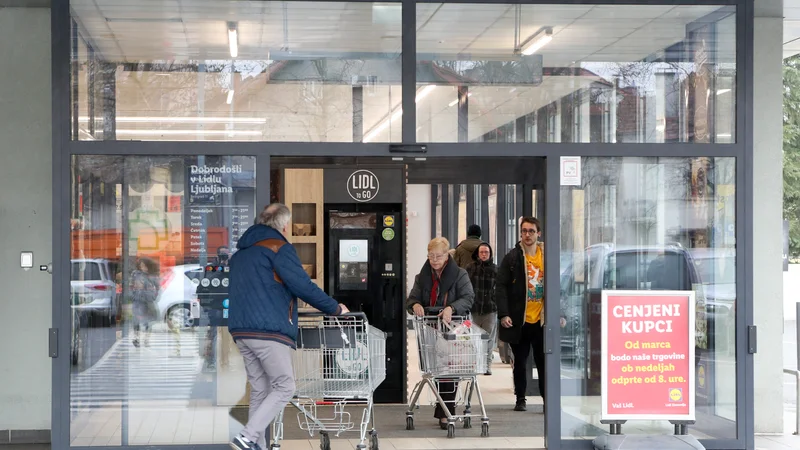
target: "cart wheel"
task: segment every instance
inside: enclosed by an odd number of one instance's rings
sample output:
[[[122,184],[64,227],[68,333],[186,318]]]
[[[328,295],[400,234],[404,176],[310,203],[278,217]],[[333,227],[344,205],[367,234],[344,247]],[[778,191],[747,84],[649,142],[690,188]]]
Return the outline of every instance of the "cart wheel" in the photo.
[[[413,430],[415,429],[414,424],[414,420],[413,416],[407,416],[406,425],[406,430]]]
[[[370,450],[379,450],[379,442],[377,433],[373,432],[371,437],[370,444]]]
[[[481,437],[489,437],[489,423],[482,423],[482,426]]]
[[[469,429],[472,428],[471,425],[471,418],[469,417],[465,417],[467,418],[464,418],[463,428],[465,429]]]
[[[454,438],[455,436],[455,427],[454,423],[449,423],[447,427],[447,437],[450,438]]]
[[[320,450],[331,450],[331,446],[330,439],[329,435],[325,432],[321,432],[320,435]]]

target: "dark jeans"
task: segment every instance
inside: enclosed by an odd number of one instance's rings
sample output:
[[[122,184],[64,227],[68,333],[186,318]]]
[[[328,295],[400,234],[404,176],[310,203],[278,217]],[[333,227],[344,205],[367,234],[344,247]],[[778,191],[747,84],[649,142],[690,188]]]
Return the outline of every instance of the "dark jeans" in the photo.
[[[527,361],[532,349],[532,351],[538,375],[538,383],[540,392],[543,399],[545,398],[545,361],[543,343],[543,328],[540,323],[531,324],[525,323],[522,328],[521,336],[518,343],[510,345],[514,354],[514,365],[513,374],[516,399],[526,398],[527,382]]]
[[[455,413],[455,401],[457,388],[457,384],[452,381],[442,380],[438,382],[438,387],[439,393],[446,405],[452,417]],[[441,406],[437,401],[434,414],[434,417],[438,419],[446,418],[447,416]]]

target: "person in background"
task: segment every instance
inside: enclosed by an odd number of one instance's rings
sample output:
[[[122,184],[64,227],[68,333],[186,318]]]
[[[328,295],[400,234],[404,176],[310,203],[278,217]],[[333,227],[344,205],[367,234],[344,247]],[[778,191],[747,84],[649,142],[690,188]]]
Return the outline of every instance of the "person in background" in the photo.
[[[472,256],[474,252],[482,242],[481,237],[482,231],[480,226],[476,224],[471,224],[467,230],[467,238],[457,245],[455,252],[454,258],[458,267],[465,268],[473,261]]]
[[[445,323],[449,323],[453,315],[461,316],[470,312],[474,299],[474,292],[466,271],[458,266],[448,252],[450,245],[447,239],[438,236],[428,243],[428,258],[416,278],[407,300],[407,310],[419,318],[425,316],[425,307],[432,307],[443,308],[439,314]],[[455,414],[455,400],[457,389],[456,383],[451,380],[438,380],[439,392],[451,415]],[[447,429],[447,415],[438,403],[433,416],[439,420],[441,428]]]
[[[237,245],[238,250],[230,260],[231,271],[229,291],[230,309],[228,327],[244,361],[251,394],[248,421],[241,433],[229,445],[235,450],[262,450],[266,445],[267,427],[293,397],[295,388],[292,360],[298,332],[298,297],[327,315],[338,315],[349,312],[347,308],[329,296],[314,283],[305,271],[294,247],[286,239],[291,219],[291,212],[284,204],[275,203],[266,207],[259,215],[257,224],[249,228],[240,238]]]
[[[499,339],[510,344],[514,355],[513,377],[516,400],[514,411],[526,411],[527,369],[527,359],[532,352],[537,371],[540,394],[545,402],[544,311],[544,245],[539,240],[541,229],[539,220],[532,217],[523,217],[520,226],[520,241],[504,258],[498,270],[496,289],[496,296],[501,327],[499,333]],[[561,327],[565,325],[565,319],[561,318]]]
[[[223,318],[223,313],[221,309],[217,308],[203,308],[201,321],[201,325],[208,326],[207,334],[205,335],[202,347],[205,365],[208,370],[216,370],[216,355],[218,332],[216,324],[220,323]],[[231,253],[230,249],[227,245],[223,245],[217,248],[217,255],[213,261],[208,264],[216,267],[227,266],[229,262]]]
[[[229,247],[222,245],[217,250],[217,255],[212,265],[219,266],[223,266],[228,264],[230,258],[231,252]]]
[[[489,349],[486,375],[492,375],[491,368],[496,340],[498,323],[497,312],[497,307],[495,299],[495,286],[497,274],[497,268],[494,262],[492,248],[488,243],[482,242],[475,250],[472,256],[473,262],[468,265],[466,269],[471,281],[476,296],[471,310],[474,323],[489,334]]]
[[[156,304],[155,304],[159,291],[159,283],[157,277],[157,271],[152,261],[146,258],[140,258],[136,264],[136,269],[132,272],[130,282],[132,303],[132,307],[134,318],[134,335],[132,343],[137,349],[140,345],[142,330],[144,331],[143,345],[148,348],[150,344],[151,328],[151,323],[157,319]]]

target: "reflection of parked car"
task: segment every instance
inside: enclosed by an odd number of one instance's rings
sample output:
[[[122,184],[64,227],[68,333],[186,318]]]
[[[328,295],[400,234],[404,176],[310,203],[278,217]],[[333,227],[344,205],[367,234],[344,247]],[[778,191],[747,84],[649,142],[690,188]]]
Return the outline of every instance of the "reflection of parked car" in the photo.
[[[159,313],[159,317],[164,319],[170,327],[188,328],[193,325],[192,302],[196,296],[196,287],[186,275],[191,272],[202,271],[202,266],[194,264],[174,266],[161,272],[160,284],[161,288],[156,302]]]
[[[113,273],[108,260],[102,259],[72,259],[71,264],[71,303],[74,309],[84,314],[99,317],[103,324],[109,326],[114,324],[119,310],[119,305]]]
[[[582,258],[575,258],[569,268],[561,276],[561,314],[567,318],[567,325],[562,331],[561,343],[562,359],[575,361],[577,367],[583,367],[589,361],[591,374],[600,371],[599,360],[593,361],[599,354],[601,325],[600,320],[600,299],[602,290],[697,290],[702,282],[692,257],[687,250],[679,246],[649,247],[618,247],[611,244],[598,244],[587,248]],[[706,342],[704,313],[698,317],[698,344],[704,346]],[[697,302],[703,302],[703,289],[698,292]],[[587,349],[587,339],[591,348]]]

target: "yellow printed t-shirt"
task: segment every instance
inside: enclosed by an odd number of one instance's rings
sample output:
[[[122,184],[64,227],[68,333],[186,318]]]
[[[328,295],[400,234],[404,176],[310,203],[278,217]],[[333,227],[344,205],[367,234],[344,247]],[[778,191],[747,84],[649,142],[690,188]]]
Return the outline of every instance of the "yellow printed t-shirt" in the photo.
[[[543,253],[537,244],[536,254],[533,256],[526,255],[527,283],[526,323],[535,323],[539,322],[543,308],[543,290],[544,272]]]

